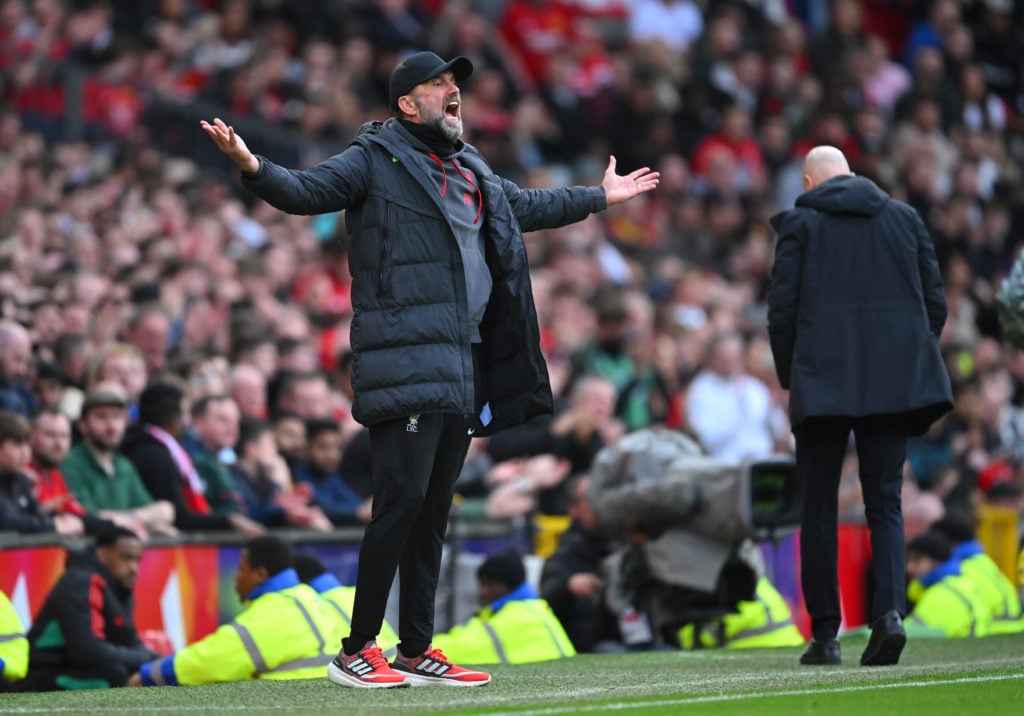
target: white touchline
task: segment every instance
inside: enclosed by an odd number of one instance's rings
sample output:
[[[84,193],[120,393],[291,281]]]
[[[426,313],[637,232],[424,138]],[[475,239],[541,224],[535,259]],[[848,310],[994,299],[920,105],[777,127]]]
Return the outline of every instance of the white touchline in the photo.
[[[488,716],[548,716],[571,713],[615,711],[639,708],[654,708],[662,706],[672,706],[788,696],[828,694],[894,688],[912,688],[1023,679],[1024,673],[923,681],[901,682],[815,689],[795,689],[699,696],[675,699],[572,706],[502,712],[488,712]]]
[[[789,696],[814,695],[896,688],[915,688],[1024,679],[1024,673],[1017,674],[995,675],[926,681],[899,682],[816,689],[792,689],[700,696],[672,699],[544,708],[501,712],[487,711],[488,716],[551,716],[562,714],[588,712],[592,713],[640,708],[647,708]],[[49,714],[66,712],[81,713],[111,713],[110,705],[94,707],[25,707],[3,708],[2,714]],[[210,712],[210,705],[188,704],[149,706],[122,706],[126,713],[185,713],[195,711]],[[247,704],[217,705],[215,711],[251,711],[253,707]],[[466,707],[464,702],[447,704],[453,708]],[[422,709],[424,704],[416,704],[412,709]],[[432,708],[443,704],[431,704]]]

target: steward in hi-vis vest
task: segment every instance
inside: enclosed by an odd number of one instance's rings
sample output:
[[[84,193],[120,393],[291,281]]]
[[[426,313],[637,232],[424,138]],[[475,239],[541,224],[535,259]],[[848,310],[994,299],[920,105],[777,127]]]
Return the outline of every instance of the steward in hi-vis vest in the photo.
[[[296,553],[293,557],[293,566],[300,580],[313,588],[319,595],[323,609],[334,623],[329,638],[339,640],[348,636],[351,630],[351,616],[354,604],[355,586],[344,586],[323,564],[317,557],[309,553]],[[397,654],[398,635],[388,622],[384,621],[376,642],[388,659],[393,659]]]
[[[734,649],[802,646],[806,641],[795,623],[789,605],[767,578],[761,577],[756,586],[755,599],[737,603],[738,611],[703,624],[698,628],[692,623],[684,626],[678,633],[680,647],[684,649],[725,647]],[[695,629],[698,633],[698,639],[694,639]]]
[[[11,690],[13,683],[24,678],[27,672],[28,666],[29,647],[22,623],[8,597],[0,591],[0,692]]]
[[[290,550],[279,538],[261,535],[248,541],[242,551],[235,580],[236,592],[249,606],[233,620],[197,642],[164,658],[144,665],[128,685],[187,685],[259,679],[297,679],[321,677],[335,653],[337,642],[332,632],[333,624],[324,611],[317,593],[308,585],[301,583],[291,564]]]
[[[483,608],[468,622],[434,638],[433,645],[452,660],[475,664],[538,662],[574,656],[576,652],[562,626],[547,603],[525,579],[525,572],[520,555],[511,551],[504,551],[491,556],[478,569],[478,597]]]

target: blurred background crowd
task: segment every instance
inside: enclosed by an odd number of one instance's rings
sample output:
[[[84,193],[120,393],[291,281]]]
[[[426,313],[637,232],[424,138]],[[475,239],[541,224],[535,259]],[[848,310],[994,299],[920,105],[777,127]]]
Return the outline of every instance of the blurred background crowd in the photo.
[[[350,419],[348,238],[342,216],[288,216],[242,192],[237,173],[199,129],[199,120],[218,116],[236,127],[252,149],[288,166],[307,167],[344,148],[363,122],[386,118],[386,77],[404,54],[421,49],[471,58],[476,70],[462,88],[466,136],[501,174],[526,187],[597,183],[611,153],[625,172],[645,165],[662,172],[659,190],[574,225],[526,236],[546,355],[559,404],[555,416],[476,442],[458,487],[464,514],[496,519],[572,514],[571,478],[585,474],[598,450],[626,432],[658,424],[685,430],[711,455],[730,461],[790,451],[791,435],[765,332],[765,300],[774,242],[766,220],[801,193],[801,158],[816,143],[842,148],[854,169],[917,209],[933,236],[945,282],[950,316],[941,340],[955,389],[956,409],[910,447],[905,506],[909,538],[950,510],[987,501],[1021,508],[1024,479],[1024,354],[1001,341],[994,299],[1024,237],[1024,7],[1009,0],[143,0],[0,0],[0,406],[32,422],[0,428],[32,454],[0,452],[10,489],[0,498],[31,512],[23,493],[32,493],[40,518],[22,531],[88,532],[87,514],[122,522],[141,532],[224,528],[254,534],[279,524],[324,529],[368,520],[369,455],[365,429]],[[90,456],[66,456],[73,438],[111,476],[121,455],[143,467],[154,425],[185,448],[165,474],[137,468],[145,495],[134,505],[87,493]],[[852,456],[841,497],[844,517],[857,520],[862,509]],[[46,492],[49,471],[62,469],[79,503]]]

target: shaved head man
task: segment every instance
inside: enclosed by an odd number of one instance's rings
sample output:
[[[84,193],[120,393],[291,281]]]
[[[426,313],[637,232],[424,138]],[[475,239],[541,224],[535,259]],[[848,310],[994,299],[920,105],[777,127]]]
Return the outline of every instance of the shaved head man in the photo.
[[[820,145],[811,149],[805,158],[803,168],[803,187],[806,192],[812,190],[823,182],[836,176],[845,175],[852,175],[848,162],[844,154],[836,147],[825,145]]]
[[[905,551],[901,488],[908,436],[920,434],[952,407],[950,381],[937,344],[947,313],[943,284],[930,235],[915,209],[890,197],[870,180],[853,174],[843,153],[833,146],[816,146],[805,156],[802,193],[793,208],[770,219],[778,237],[771,279],[768,322],[771,346],[781,387],[789,390],[790,421],[796,440],[796,467],[804,498],[800,537],[802,589],[811,620],[812,642],[800,660],[803,665],[840,664],[840,645],[836,638],[841,619],[837,577],[837,497],[843,461],[853,431],[871,541],[875,588],[871,608],[871,636],[859,662],[867,667],[897,664],[907,637],[901,619],[906,614]]]

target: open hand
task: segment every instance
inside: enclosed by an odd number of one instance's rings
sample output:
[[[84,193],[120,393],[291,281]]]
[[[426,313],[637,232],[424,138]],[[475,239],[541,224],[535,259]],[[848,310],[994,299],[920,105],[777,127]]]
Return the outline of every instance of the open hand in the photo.
[[[657,187],[660,181],[660,172],[651,172],[648,166],[635,170],[624,176],[616,175],[616,158],[612,154],[602,182],[602,187],[604,188],[609,206],[627,201],[640,194],[648,192]]]
[[[201,127],[213,140],[219,149],[240,167],[244,172],[253,173],[259,170],[259,159],[250,151],[242,138],[236,134],[232,126],[227,125],[219,118],[214,118],[212,124],[202,119],[200,123]]]

